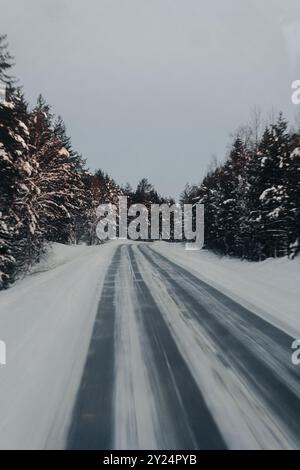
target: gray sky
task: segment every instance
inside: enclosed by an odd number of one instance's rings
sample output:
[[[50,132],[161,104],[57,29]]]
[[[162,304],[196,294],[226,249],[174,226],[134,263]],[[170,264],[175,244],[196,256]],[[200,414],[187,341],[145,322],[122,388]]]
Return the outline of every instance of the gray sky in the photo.
[[[16,61],[15,74],[23,85],[28,99],[33,103],[40,91],[53,107],[53,111],[63,116],[75,148],[86,157],[90,168],[101,167],[121,183],[128,181],[135,185],[141,177],[147,176],[160,192],[177,196],[187,182],[198,182],[205,173],[212,154],[223,160],[230,135],[239,125],[248,121],[250,109],[257,104],[267,115],[272,109],[283,110],[288,118],[292,118],[298,107],[291,104],[291,82],[300,78],[300,28],[297,23],[300,18],[300,0],[169,0],[0,0],[0,32],[8,34],[11,51]]]

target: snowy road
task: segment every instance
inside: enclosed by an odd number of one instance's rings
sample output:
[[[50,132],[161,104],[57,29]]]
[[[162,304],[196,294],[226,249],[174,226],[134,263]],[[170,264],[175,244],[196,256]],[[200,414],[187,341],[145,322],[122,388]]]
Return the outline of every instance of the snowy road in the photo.
[[[118,245],[106,274],[85,366],[74,407],[66,445],[70,449],[136,449],[140,448],[165,449],[260,448],[287,448],[300,446],[300,370],[291,364],[291,345],[293,338],[203,281],[194,274],[153,249],[150,243]]]

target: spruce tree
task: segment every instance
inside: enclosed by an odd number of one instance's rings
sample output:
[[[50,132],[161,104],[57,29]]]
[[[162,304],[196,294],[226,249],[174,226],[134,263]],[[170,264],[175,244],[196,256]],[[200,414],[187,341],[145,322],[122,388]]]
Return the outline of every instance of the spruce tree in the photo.
[[[253,245],[253,249],[257,252],[252,255],[259,259],[263,259],[267,257],[287,254],[288,247],[287,202],[287,195],[286,172],[284,167],[284,163],[290,153],[289,140],[289,135],[287,131],[287,123],[280,114],[276,123],[266,128],[261,141],[258,147],[258,151],[254,159],[250,162],[248,170],[249,174],[250,191],[249,198],[249,208],[250,212],[249,223],[251,227]]]
[[[31,141],[30,150],[33,157],[37,160],[39,167],[39,172],[37,182],[39,189],[39,194],[36,200],[36,210],[40,215],[40,226],[45,238],[49,241],[54,241],[64,243],[75,241],[76,223],[76,218],[81,208],[82,202],[85,198],[85,186],[81,174],[77,171],[76,162],[72,160],[69,151],[64,147],[64,143],[54,131],[52,124],[53,120],[50,108],[46,103],[42,97],[39,97],[37,104],[31,115],[30,124],[30,137]]]
[[[27,236],[34,230],[35,222],[35,216],[32,211],[32,207],[27,198],[31,198],[32,187],[28,180],[32,177],[34,166],[29,158],[29,136],[27,107],[22,95],[18,94],[8,96],[8,100],[0,104],[0,179],[1,183],[0,192],[0,210],[1,214],[0,227],[0,258],[2,277],[1,284],[5,287],[14,280],[18,270],[24,267],[28,262],[28,252],[30,244]]]
[[[0,35],[0,85],[2,84],[1,83],[9,86],[12,85],[13,81],[14,81],[12,77],[9,73],[13,65],[13,58],[9,52],[8,50],[7,37],[6,35]]]

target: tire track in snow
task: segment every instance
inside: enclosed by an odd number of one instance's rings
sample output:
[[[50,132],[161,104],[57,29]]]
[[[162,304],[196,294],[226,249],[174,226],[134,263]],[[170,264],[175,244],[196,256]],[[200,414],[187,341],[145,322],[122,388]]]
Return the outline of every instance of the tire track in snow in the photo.
[[[159,413],[161,417],[161,439],[166,442],[170,439],[169,448],[182,449],[225,449],[226,445],[208,409],[200,391],[188,367],[180,353],[168,327],[155,301],[140,272],[136,258],[131,246],[129,246],[129,255],[133,271],[135,288],[138,302],[136,308],[140,310],[140,317],[149,342],[154,361],[152,365],[154,372],[153,376],[154,384],[154,393],[156,397],[156,403],[160,406]],[[164,421],[172,423],[172,436],[165,435]],[[157,373],[158,383],[155,378]]]
[[[86,362],[81,382],[73,411],[73,415],[66,444],[66,449],[111,449],[113,445],[113,397],[115,374],[114,332],[115,326],[115,293],[116,275],[119,268],[122,247],[118,247],[108,268],[104,282]]]
[[[115,423],[114,444],[114,449],[158,449],[163,440],[159,438],[159,419],[149,377],[143,346],[147,343],[140,319],[136,307],[135,289],[133,283],[133,277],[127,247],[123,245],[121,260],[116,282],[116,305],[115,352],[116,376],[114,403],[114,419]]]
[[[274,415],[278,417],[287,435],[293,440],[295,445],[299,447],[300,423],[299,371],[292,367],[290,356],[291,337],[246,309],[231,299],[199,279],[190,272],[148,247],[144,246],[139,248],[145,257],[152,265],[166,286],[170,296],[185,307],[207,333],[220,354],[220,360],[225,360],[228,366],[236,370],[246,381],[251,388],[263,401]]]

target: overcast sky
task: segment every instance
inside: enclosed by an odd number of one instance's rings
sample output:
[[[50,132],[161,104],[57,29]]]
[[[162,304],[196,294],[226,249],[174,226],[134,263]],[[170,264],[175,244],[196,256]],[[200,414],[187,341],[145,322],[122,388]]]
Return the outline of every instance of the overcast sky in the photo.
[[[282,110],[289,119],[297,112],[297,106],[291,104],[291,82],[300,78],[300,26],[300,0],[150,0],[0,0],[0,33],[7,33],[11,51],[16,60],[15,74],[23,85],[27,97],[32,104],[39,93],[43,94],[55,112],[63,116],[75,148],[85,156],[90,168],[100,167],[111,174],[120,184],[130,181],[134,186],[141,177],[147,176],[161,193],[177,196],[187,182],[198,182],[205,173],[213,153],[223,160],[231,132],[248,120],[250,110],[256,104],[267,114],[273,109]]]

